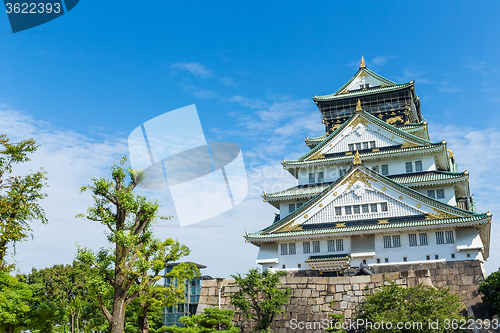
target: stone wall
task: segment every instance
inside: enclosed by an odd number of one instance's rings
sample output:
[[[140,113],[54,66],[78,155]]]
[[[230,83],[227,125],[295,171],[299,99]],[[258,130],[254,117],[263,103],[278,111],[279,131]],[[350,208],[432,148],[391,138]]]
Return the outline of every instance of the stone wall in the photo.
[[[291,288],[292,292],[289,304],[285,306],[285,313],[277,316],[271,332],[280,332],[299,331],[290,329],[290,319],[306,322],[319,322],[324,319],[328,319],[328,313],[343,313],[346,318],[353,318],[358,304],[363,301],[365,292],[370,292],[379,287],[389,279],[399,285],[412,287],[421,283],[428,286],[449,288],[454,293],[458,294],[464,303],[464,310],[467,302],[472,306],[475,316],[481,318],[493,318],[493,309],[489,305],[481,302],[481,298],[477,290],[484,277],[479,260],[466,261],[441,262],[401,265],[385,265],[369,267],[375,275],[330,277],[321,277],[315,271],[316,276],[304,276],[304,271],[292,272],[282,279],[282,286]],[[203,281],[198,311],[202,312],[204,307],[214,307],[218,305],[218,292],[215,281]],[[234,309],[229,303],[229,295],[238,290],[233,280],[224,280],[224,287],[221,298],[221,307]],[[242,328],[242,332],[251,332],[252,323],[246,321],[240,314],[236,313],[234,317],[235,325]],[[307,332],[319,332],[322,330],[307,330]],[[333,300],[333,310],[329,306]]]

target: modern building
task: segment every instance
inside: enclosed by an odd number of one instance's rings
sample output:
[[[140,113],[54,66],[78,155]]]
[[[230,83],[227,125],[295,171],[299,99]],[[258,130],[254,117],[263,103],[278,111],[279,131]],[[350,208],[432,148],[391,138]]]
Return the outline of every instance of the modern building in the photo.
[[[184,327],[184,324],[179,321],[180,318],[184,316],[190,316],[196,313],[201,292],[202,280],[212,280],[211,276],[202,276],[200,277],[196,277],[191,280],[186,280],[185,285],[185,296],[186,302],[177,304],[176,306],[165,307],[163,310],[163,326],[173,326]],[[167,287],[173,284],[177,285],[177,281],[169,278],[164,278],[164,286]],[[170,273],[174,267],[180,263],[168,263],[164,273]],[[199,264],[195,264],[198,269],[204,269],[206,266]]]
[[[313,101],[318,106],[327,134],[304,140],[310,151],[297,159],[282,161],[283,167],[298,180],[298,185],[280,192],[264,193],[263,200],[280,210],[274,222],[263,230],[245,235],[246,240],[260,248],[257,260],[263,269],[318,270],[329,275],[335,275],[350,267],[438,261],[473,260],[483,261],[488,258],[492,217],[489,213],[477,213],[469,187],[469,175],[467,170],[459,172],[455,158],[444,140],[436,142],[430,141],[427,124],[421,113],[421,103],[415,92],[415,82],[395,83],[369,70],[362,59],[358,72],[335,93],[324,96],[314,96]]]

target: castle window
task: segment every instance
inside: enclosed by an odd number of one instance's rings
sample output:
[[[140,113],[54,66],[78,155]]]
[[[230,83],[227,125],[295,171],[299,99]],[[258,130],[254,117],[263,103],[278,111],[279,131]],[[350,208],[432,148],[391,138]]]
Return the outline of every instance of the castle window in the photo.
[[[286,269],[284,268],[286,267],[284,263],[282,266],[282,269]]]
[[[288,253],[287,248],[287,244],[285,243],[286,244],[281,244],[281,255],[287,255]]]
[[[357,143],[355,144],[356,146],[356,150],[362,150],[362,143]]]
[[[372,170],[378,173],[379,171],[379,167],[377,166],[372,166]]]
[[[445,198],[444,191],[444,189],[437,189],[436,191],[436,195],[437,199],[441,199]]]
[[[453,252],[451,255],[452,260],[453,259],[455,259],[455,255]]]
[[[342,208],[340,207],[335,207],[335,213],[337,216],[341,216],[342,214]]]
[[[430,260],[430,255],[426,255],[426,260]]]
[[[389,259],[387,258],[385,258],[385,263],[389,263]]]
[[[328,240],[328,252],[343,251],[343,239],[337,239],[335,240]]]
[[[360,214],[360,206],[358,205],[354,205],[353,208],[354,214]]]
[[[376,261],[377,263],[381,263],[381,262],[380,258],[377,258]]]
[[[383,212],[387,212],[388,210],[388,206],[386,202],[382,202],[381,205],[381,211]]]
[[[363,264],[364,265],[368,264],[367,263],[365,259],[362,260]]]
[[[454,236],[453,231],[448,231],[444,232],[442,231],[438,231],[440,232],[436,232],[436,240],[437,244],[449,244],[454,243]]]
[[[392,246],[391,240],[391,236],[383,236],[384,246],[384,248],[391,248]]]
[[[423,171],[423,167],[422,162],[420,159],[419,161],[415,161],[415,170],[416,172]]]
[[[355,151],[354,144],[348,144],[348,150],[351,151]]]
[[[442,244],[446,243],[444,241],[444,234],[441,230],[440,232],[436,232],[436,240],[437,244]]]
[[[370,204],[370,208],[372,213],[375,212],[377,212],[377,205],[375,202],[374,204]]]
[[[406,262],[407,262],[407,257],[403,257],[403,261]]]
[[[292,213],[295,209],[295,204],[289,204],[289,213]]]
[[[471,257],[471,254],[469,253],[467,253],[466,257],[469,258]]]
[[[328,252],[334,252],[335,250],[335,244],[334,240],[328,240],[327,244],[328,246]]]
[[[369,149],[369,144],[370,143],[366,142],[361,143],[363,144],[363,149]]]
[[[323,183],[324,181],[324,172],[319,172],[318,175],[318,183]]]
[[[296,244],[294,243],[288,243],[288,247],[289,253],[290,255],[295,254],[296,254]]]
[[[417,238],[416,234],[409,234],[409,246],[415,246],[419,245],[417,243]]]
[[[360,207],[362,207],[362,213],[369,213],[369,206],[368,204],[364,204]]]
[[[427,237],[427,233],[419,233],[420,243],[420,245],[428,245]]]
[[[383,175],[389,175],[388,166],[389,165],[381,165],[382,176]]]
[[[344,250],[343,243],[343,239],[337,239],[336,242],[336,250],[338,251],[342,251]]]
[[[371,149],[376,148],[376,144],[375,141],[370,141],[370,148],[373,148]]]
[[[320,251],[320,242],[318,241],[313,241],[313,253],[319,253]]]
[[[304,204],[302,203],[297,203],[296,205],[296,209],[298,209]]]
[[[345,209],[345,214],[347,215],[351,215],[352,213],[351,206],[346,206]]]
[[[436,198],[435,195],[435,190],[427,190],[427,196],[428,196],[434,199]]]
[[[401,247],[400,236],[401,235],[393,235],[392,238],[393,243],[393,247]]]
[[[454,236],[453,231],[446,231],[445,233],[446,239],[446,243],[451,244],[449,243],[454,243]]]
[[[405,165],[406,169],[406,173],[409,173],[413,172],[412,163],[413,162],[406,162]]]
[[[439,259],[439,255],[437,253],[435,256],[435,260],[438,260]]]
[[[301,263],[298,263],[298,268],[301,268]]]
[[[304,254],[309,253],[310,253],[310,242],[303,242],[303,252]]]
[[[315,173],[309,173],[309,183],[311,184],[315,183]]]

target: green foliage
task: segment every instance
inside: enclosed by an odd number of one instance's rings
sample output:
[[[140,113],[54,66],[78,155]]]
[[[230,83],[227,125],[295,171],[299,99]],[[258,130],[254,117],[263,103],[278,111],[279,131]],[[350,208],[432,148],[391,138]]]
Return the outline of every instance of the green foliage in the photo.
[[[330,321],[330,328],[324,330],[328,332],[346,333],[346,329],[345,331],[342,327],[343,323],[344,325],[344,321],[343,319],[345,318],[343,314],[332,314],[334,313],[327,315],[332,318]],[[333,306],[333,300],[330,304],[331,309]]]
[[[464,318],[458,313],[461,307],[459,296],[450,294],[450,289],[426,287],[421,284],[413,288],[412,287],[404,288],[395,284],[393,281],[386,285],[382,285],[380,289],[371,294],[366,296],[365,302],[360,305],[360,314],[356,317],[372,323],[392,323],[392,330],[389,332],[454,332],[450,325],[447,329],[445,320],[451,321],[455,320],[459,321]],[[422,323],[422,328],[415,327],[408,329],[397,329],[397,323]],[[387,332],[387,329],[382,328],[378,329],[373,328],[368,330],[370,332]],[[429,327],[429,322],[436,322],[437,320],[439,324],[437,328]]]
[[[236,281],[239,290],[231,295],[231,304],[238,308],[247,319],[253,319],[257,322],[253,330],[263,332],[269,332],[269,328],[277,313],[284,313],[283,305],[288,304],[291,291],[290,288],[279,288],[278,286],[281,282],[279,277],[286,276],[287,273],[283,271],[274,272],[266,271],[262,273],[257,269],[251,269],[244,277],[239,274],[231,275]]]
[[[32,291],[27,284],[20,282],[15,278],[4,272],[0,272],[0,332],[15,332],[27,327],[29,322],[30,306],[29,302],[32,296]]]
[[[500,314],[500,268],[498,272],[494,272],[487,277],[480,285],[478,291],[483,294],[482,300],[491,304],[495,305],[498,314]]]
[[[101,178],[92,178],[92,184],[82,187],[80,191],[90,191],[94,199],[94,205],[88,208],[87,214],[78,216],[102,223],[109,231],[107,237],[113,248],[95,252],[87,248],[78,248],[77,258],[80,262],[96,267],[100,272],[99,277],[92,282],[100,308],[110,325],[111,333],[121,333],[124,329],[126,307],[139,297],[139,302],[142,310],[139,329],[144,332],[149,330],[148,319],[148,309],[180,301],[179,297],[183,292],[183,283],[173,290],[155,285],[165,275],[161,274],[169,263],[189,254],[189,248],[172,239],[161,240],[154,237],[152,225],[156,219],[168,219],[172,217],[158,217],[159,204],[155,201],[149,201],[146,197],[134,194],[133,190],[142,180],[144,173],[126,167],[127,159],[123,158],[119,165],[114,165],[111,170],[112,180]],[[173,273],[177,279],[186,279],[193,275],[195,271],[192,266],[182,266]]]
[[[30,160],[28,154],[35,152],[38,147],[33,139],[24,140],[19,143],[11,143],[9,139],[4,135],[0,135],[0,237],[0,271],[5,269],[9,270],[13,269],[13,266],[7,266],[5,259],[6,258],[8,246],[13,243],[25,240],[32,231],[29,222],[35,220],[39,220],[43,223],[48,223],[43,210],[38,202],[46,196],[41,190],[45,187],[46,173],[42,170],[22,176],[13,176],[13,166],[20,163],[24,163]]]
[[[215,308],[205,308],[204,313],[197,315],[180,317],[180,321],[185,324],[186,328],[180,328],[175,326],[165,327],[161,329],[162,332],[181,333],[205,333],[214,332],[235,333],[240,332],[240,329],[234,326],[232,321],[234,313],[234,311],[228,309],[222,310]]]

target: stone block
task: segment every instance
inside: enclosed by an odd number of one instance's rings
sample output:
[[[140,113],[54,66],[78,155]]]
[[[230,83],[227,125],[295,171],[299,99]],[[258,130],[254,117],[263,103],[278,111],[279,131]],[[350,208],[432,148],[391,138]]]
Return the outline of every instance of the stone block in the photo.
[[[312,305],[316,304],[316,299],[311,297],[312,298],[307,298],[307,303],[308,305]]]
[[[395,280],[400,278],[400,276],[399,272],[390,272],[392,273],[388,273],[384,274],[384,278],[388,280]]]
[[[343,295],[340,293],[336,293],[334,296],[334,300],[337,301],[343,300],[342,299]]]
[[[351,284],[358,283],[370,283],[371,281],[371,276],[369,275],[362,275],[360,276],[355,276],[351,277]],[[399,279],[399,275],[398,273],[398,277]]]
[[[334,300],[334,297],[332,296],[326,296],[325,298],[325,302],[329,303]]]
[[[321,291],[323,291],[327,289],[327,285],[325,284],[319,284],[316,286],[316,290]]]
[[[340,303],[340,309],[347,309],[348,307],[348,303],[347,301],[343,301],[341,302]]]
[[[348,276],[345,276],[341,277],[330,277],[328,283],[331,284],[337,285],[338,284],[349,284],[350,282],[350,277]]]
[[[316,290],[312,290],[311,293],[311,297],[317,297],[319,296],[319,292]]]
[[[306,297],[306,298],[311,296],[311,289],[304,289],[302,292],[302,297]]]
[[[350,290],[351,291],[347,291],[347,295],[352,296],[354,295],[354,291]]]
[[[343,295],[342,300],[348,302],[351,300],[351,296],[347,295]]]
[[[351,318],[352,318],[352,310],[345,310],[344,313],[344,317],[348,319]]]
[[[373,283],[381,282],[384,281],[384,277],[383,274],[375,274],[370,276],[370,281]]]
[[[208,291],[208,295],[211,296],[216,295],[215,288],[210,288]]]
[[[462,276],[461,278],[463,286],[464,285],[469,285],[473,284],[473,277],[471,276]]]
[[[361,291],[355,291],[355,296],[359,296],[363,295],[363,292]]]
[[[312,308],[312,312],[315,313],[320,311],[320,306],[318,305],[313,305]]]
[[[352,287],[353,290],[356,291],[360,290],[360,288],[359,284],[354,284]]]
[[[394,280],[395,283],[399,285],[406,284],[406,279],[398,279]]]
[[[336,285],[335,287],[335,291],[338,292],[343,292],[344,290],[344,285]]]
[[[347,291],[351,290],[352,289],[352,285],[350,284],[345,284],[344,286],[344,290]]]

